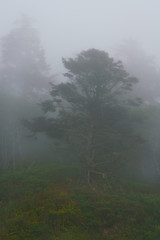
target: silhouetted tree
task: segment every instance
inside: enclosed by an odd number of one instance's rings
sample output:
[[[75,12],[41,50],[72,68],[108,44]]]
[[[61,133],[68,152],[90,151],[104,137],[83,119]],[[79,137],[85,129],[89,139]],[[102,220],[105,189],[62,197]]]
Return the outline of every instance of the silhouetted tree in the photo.
[[[91,175],[98,174],[105,178],[105,173],[112,174],[115,168],[119,168],[122,163],[126,161],[127,152],[133,148],[137,140],[138,142],[138,137],[133,135],[131,128],[131,122],[127,114],[129,103],[122,98],[124,93],[132,90],[132,86],[137,83],[137,79],[131,76],[125,71],[121,62],[115,62],[106,52],[94,49],[81,52],[75,59],[63,59],[63,63],[68,72],[64,75],[68,78],[68,82],[56,85],[52,84],[51,96],[51,100],[46,101],[41,104],[42,109],[46,115],[35,119],[31,122],[25,120],[24,123],[33,133],[43,132],[52,138],[59,140],[59,144],[65,143],[73,149],[77,154],[75,158],[79,157],[83,172],[83,180],[89,184],[91,180]]]
[[[27,16],[23,16],[20,20],[16,22],[16,26],[11,30],[9,34],[2,38],[1,39],[1,62],[2,66],[1,68],[0,77],[1,89],[6,89],[6,91],[10,91],[32,98],[39,97],[39,95],[43,93],[48,86],[48,82],[50,81],[49,72],[49,67],[46,62],[44,52],[42,48],[38,37],[37,32],[32,26],[32,22]]]
[[[153,56],[151,56],[147,55],[141,46],[136,41],[130,40],[120,45],[117,50],[117,54],[119,58],[123,60],[124,65],[127,71],[139,78],[139,80],[138,84],[134,87],[133,96],[141,96],[141,97],[144,101],[144,103],[157,104],[160,100],[160,95],[159,91],[160,85],[160,73],[156,66],[155,60]]]
[[[44,99],[48,93],[49,82],[51,79],[48,66],[45,59],[44,51],[41,46],[36,30],[32,26],[32,22],[28,17],[24,16],[20,20],[16,22],[16,26],[5,37],[1,38],[0,68],[0,107],[1,111],[0,120],[0,167],[6,169],[13,168],[21,162],[22,162],[26,155],[28,150],[26,144],[27,141],[24,135],[26,130],[20,123],[20,119],[33,115],[35,116],[39,114],[39,107],[37,103],[40,99]],[[23,160],[22,157],[22,151],[23,153]],[[34,144],[34,145],[36,149],[36,144]]]

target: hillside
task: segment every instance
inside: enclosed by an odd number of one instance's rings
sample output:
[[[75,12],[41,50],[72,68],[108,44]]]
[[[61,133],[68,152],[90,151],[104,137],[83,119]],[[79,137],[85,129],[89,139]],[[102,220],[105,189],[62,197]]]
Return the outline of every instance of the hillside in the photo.
[[[160,191],[159,187],[140,183],[126,182],[123,181],[116,184],[104,185],[100,187],[90,188],[78,185],[78,179],[79,171],[78,167],[72,165],[68,166],[51,164],[44,164],[46,165],[33,166],[28,169],[2,174],[0,178],[0,226],[1,230],[0,235],[0,239],[5,240],[91,240],[152,240],[156,240],[160,239]]]

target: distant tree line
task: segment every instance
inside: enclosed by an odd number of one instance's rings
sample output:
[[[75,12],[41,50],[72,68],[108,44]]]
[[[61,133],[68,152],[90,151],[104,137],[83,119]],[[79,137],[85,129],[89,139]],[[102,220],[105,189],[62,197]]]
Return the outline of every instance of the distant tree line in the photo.
[[[133,45],[131,50],[128,45],[119,48],[119,54],[124,62],[111,58],[104,50],[92,49],[80,52],[75,58],[61,59],[66,70],[66,82],[55,83],[54,78],[50,73],[48,64],[46,62],[44,50],[41,46],[36,30],[32,26],[32,22],[24,16],[10,32],[10,33],[1,39],[0,93],[1,102],[0,141],[0,159],[1,169],[15,168],[21,164],[23,165],[23,160],[28,153],[25,149],[26,141],[31,142],[34,147],[29,147],[30,155],[43,151],[45,156],[53,161],[70,162],[78,164],[81,168],[81,174],[80,181],[90,185],[98,178],[103,179],[115,179],[123,176],[128,176],[152,179],[160,174],[159,150],[160,136],[159,120],[160,115],[159,98],[159,72],[149,58],[142,54],[140,50],[135,51]],[[25,136],[38,136],[39,145],[32,139],[26,140]]]

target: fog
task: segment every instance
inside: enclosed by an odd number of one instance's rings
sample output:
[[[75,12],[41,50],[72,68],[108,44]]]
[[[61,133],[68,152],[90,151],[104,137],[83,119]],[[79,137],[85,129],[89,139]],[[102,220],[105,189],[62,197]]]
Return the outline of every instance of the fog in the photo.
[[[154,55],[158,63],[160,63],[160,51],[159,47],[160,37],[159,23],[160,19],[159,14],[160,2],[157,0],[152,1],[138,0],[133,1],[131,0],[99,0],[70,0],[66,1],[60,0],[26,0],[13,0],[0,1],[0,19],[1,25],[0,32],[0,36],[6,35],[13,26],[14,21],[18,19],[23,13],[35,20],[35,26],[39,32],[40,38],[47,55],[48,60],[54,72],[59,73],[63,71],[61,60],[62,57],[70,57],[78,53],[82,50],[93,48],[101,49],[111,53],[113,56],[116,46],[128,39],[133,39],[139,42],[140,44],[149,55]]]
[[[159,27],[160,19],[160,0],[24,0],[0,0],[0,230],[0,240],[45,240],[50,239],[65,240],[113,239],[129,240],[142,239],[149,240],[160,239],[160,59],[160,31]]]
[[[103,0],[99,1],[93,0],[84,1],[72,0],[65,1],[59,0],[32,1],[18,0],[12,1],[0,2],[0,18],[1,26],[0,30],[1,42],[0,90],[1,104],[1,161],[15,168],[15,162],[19,163],[23,159],[30,158],[29,163],[34,158],[52,158],[64,160],[64,155],[68,152],[68,159],[73,160],[73,149],[60,151],[64,145],[69,147],[63,140],[58,145],[62,147],[58,150],[56,145],[59,138],[59,130],[49,125],[48,118],[52,121],[63,119],[61,113],[67,114],[71,111],[76,112],[79,105],[73,107],[78,101],[74,96],[79,96],[79,100],[86,97],[86,102],[90,102],[89,98],[103,98],[97,91],[103,87],[100,79],[111,77],[111,82],[106,83],[106,89],[110,88],[110,93],[115,101],[119,100],[120,107],[128,109],[128,114],[132,116],[132,129],[135,134],[142,135],[143,139],[147,138],[147,143],[140,148],[136,145],[137,156],[130,152],[133,158],[141,159],[138,167],[133,164],[138,170],[145,165],[145,177],[154,178],[155,172],[153,161],[157,164],[159,153],[159,126],[158,122],[159,116],[160,88],[160,74],[159,70],[160,58],[159,44],[160,40],[160,33],[158,27],[160,2],[156,0],[152,2],[140,0],[133,1],[125,0],[115,1]],[[110,63],[112,67],[117,59],[121,61],[131,78],[124,80],[128,73],[123,72],[121,63],[115,63],[118,73],[113,69],[103,75],[103,65]],[[61,84],[64,80],[64,75],[68,70],[68,82],[74,80],[74,89],[69,85]],[[84,85],[78,81],[78,77],[83,79],[83,72],[86,76],[85,81],[90,85],[89,73],[92,77],[92,86]],[[128,92],[117,98],[115,89],[122,86]],[[79,109],[82,115],[98,115],[98,110],[93,114],[94,103],[89,112],[85,113]],[[74,150],[78,160],[80,152],[84,152],[85,144],[83,143],[80,151]],[[72,138],[79,146],[79,141],[85,141],[73,134]],[[113,157],[115,150],[110,147],[106,153]],[[126,100],[138,108],[133,111],[133,106],[127,105]],[[116,113],[118,119],[122,117],[119,109]],[[106,100],[109,107],[114,105],[112,101]],[[94,77],[101,73],[98,83]],[[150,111],[157,119],[150,119]],[[37,141],[25,136],[32,136],[37,137]],[[66,94],[73,95],[74,102]],[[120,82],[113,83],[117,77],[116,73]],[[146,151],[150,150],[146,161]],[[121,147],[124,155],[126,148]],[[91,67],[85,60],[91,61]],[[59,126],[60,122],[56,122],[54,126]],[[113,140],[110,135],[110,145]],[[147,115],[147,122],[143,121]],[[129,121],[123,124],[129,125]],[[89,107],[83,106],[84,110]],[[48,82],[53,83],[51,87]],[[139,119],[138,123],[133,121]],[[82,70],[81,74],[77,69]],[[91,73],[97,70],[94,75]],[[97,105],[98,100],[94,100]]]

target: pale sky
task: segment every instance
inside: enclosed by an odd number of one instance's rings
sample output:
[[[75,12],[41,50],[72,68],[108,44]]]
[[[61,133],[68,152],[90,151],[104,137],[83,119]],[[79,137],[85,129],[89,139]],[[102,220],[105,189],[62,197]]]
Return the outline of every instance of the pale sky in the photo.
[[[82,50],[86,50],[89,48],[98,48],[112,53],[115,47],[130,38],[139,42],[144,48],[147,53],[155,56],[159,64],[160,62],[160,12],[160,0],[0,0],[0,36],[6,35],[13,26],[14,28],[14,21],[21,17],[22,13],[31,17],[36,21],[34,26],[38,29],[41,41],[49,61],[55,73],[61,72],[63,68],[61,62],[61,57],[73,57]]]

